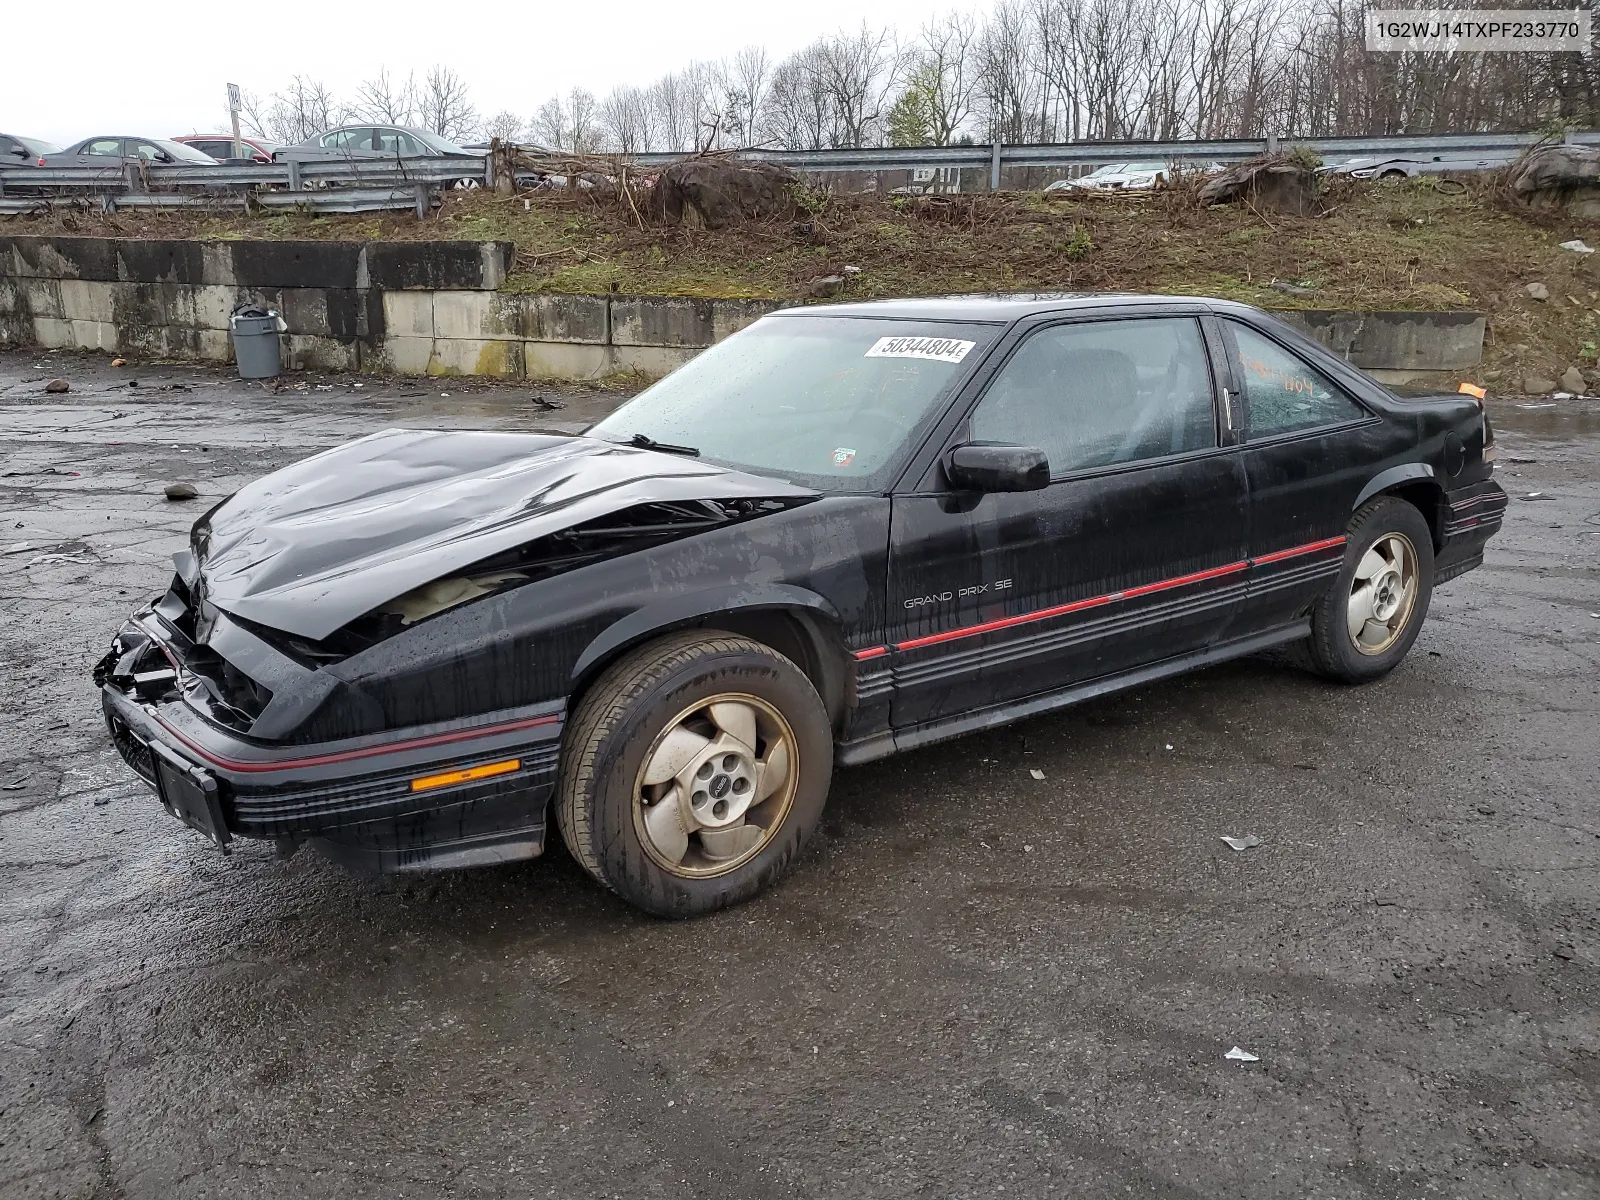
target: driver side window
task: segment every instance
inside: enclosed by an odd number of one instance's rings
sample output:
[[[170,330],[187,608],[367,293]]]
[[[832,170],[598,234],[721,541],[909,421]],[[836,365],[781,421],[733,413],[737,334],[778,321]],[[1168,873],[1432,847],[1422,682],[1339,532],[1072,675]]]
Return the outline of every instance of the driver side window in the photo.
[[[1210,369],[1197,319],[1184,317],[1067,323],[1042,329],[1027,338],[992,381],[971,418],[971,439],[1034,446],[1046,451],[1052,476],[1173,455],[1217,446]]]

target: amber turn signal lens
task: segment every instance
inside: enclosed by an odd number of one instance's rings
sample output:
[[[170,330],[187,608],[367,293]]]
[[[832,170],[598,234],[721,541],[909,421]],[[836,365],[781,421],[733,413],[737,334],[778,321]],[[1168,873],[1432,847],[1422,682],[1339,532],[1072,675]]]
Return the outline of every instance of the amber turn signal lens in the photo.
[[[521,764],[519,758],[490,764],[417,778],[411,781],[411,790],[415,792],[511,773],[520,769]]]

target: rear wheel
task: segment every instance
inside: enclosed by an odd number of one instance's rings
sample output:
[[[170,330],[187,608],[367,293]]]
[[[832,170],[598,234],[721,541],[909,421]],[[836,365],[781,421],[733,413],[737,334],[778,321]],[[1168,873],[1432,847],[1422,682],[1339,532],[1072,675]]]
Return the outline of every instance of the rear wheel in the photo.
[[[750,899],[786,872],[819,819],[831,779],[832,735],[825,708],[803,671],[770,647],[732,634],[699,631],[660,639],[621,659],[594,684],[577,709],[564,750],[556,816],[566,845],[587,872],[628,901],[656,915],[686,918]]]
[[[1314,667],[1327,677],[1353,683],[1378,678],[1394,668],[1405,656],[1417,636],[1431,600],[1433,557],[1432,533],[1419,511],[1404,500],[1384,495],[1361,508],[1350,523],[1344,564],[1337,583],[1314,608],[1308,650]]]

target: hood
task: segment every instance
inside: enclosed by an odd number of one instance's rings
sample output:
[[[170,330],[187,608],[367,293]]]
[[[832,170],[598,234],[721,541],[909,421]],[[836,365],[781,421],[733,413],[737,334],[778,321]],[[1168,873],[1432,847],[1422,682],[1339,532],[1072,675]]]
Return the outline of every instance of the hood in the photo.
[[[591,438],[491,432],[446,432],[394,429],[319,454],[247,485],[195,524],[191,543],[206,599],[226,613],[318,641],[356,618],[420,586],[537,538],[643,503],[751,498],[805,499],[818,493],[778,480],[735,471],[692,458],[623,446]]]

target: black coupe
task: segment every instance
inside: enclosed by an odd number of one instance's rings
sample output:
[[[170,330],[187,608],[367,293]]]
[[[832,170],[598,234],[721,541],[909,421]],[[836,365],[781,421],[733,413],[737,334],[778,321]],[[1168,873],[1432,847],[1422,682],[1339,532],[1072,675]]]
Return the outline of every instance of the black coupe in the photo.
[[[383,869],[478,865],[539,855],[551,807],[568,848],[596,879],[651,913],[698,914],[752,897],[788,869],[820,817],[833,770],[1256,651],[1293,644],[1305,663],[1335,681],[1370,681],[1395,667],[1415,640],[1434,586],[1477,565],[1507,503],[1492,477],[1493,435],[1479,399],[1461,393],[1402,399],[1268,315],[1236,303],[1155,296],[1056,295],[938,299],[804,308],[774,314],[707,351],[579,437],[390,430],[323,453],[248,485],[198,520],[169,590],[131,618],[96,671],[114,744],[175,815],[226,848],[236,836],[315,844],[342,860]]]

